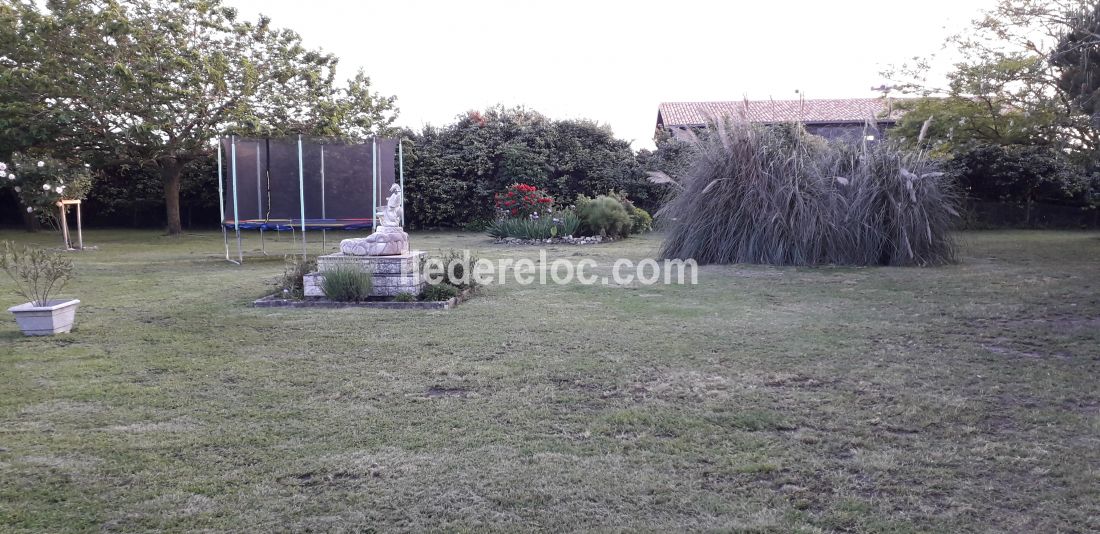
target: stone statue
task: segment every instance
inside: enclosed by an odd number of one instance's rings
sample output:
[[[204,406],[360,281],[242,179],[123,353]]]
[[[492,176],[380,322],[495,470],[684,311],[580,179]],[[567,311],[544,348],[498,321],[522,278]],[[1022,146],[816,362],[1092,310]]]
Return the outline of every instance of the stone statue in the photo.
[[[390,189],[391,194],[387,199],[385,206],[379,206],[379,211],[382,215],[381,226],[392,226],[401,227],[403,216],[403,193],[399,184],[393,184]]]
[[[340,250],[343,254],[358,256],[385,256],[406,254],[409,250],[408,243],[408,235],[402,230],[403,207],[401,186],[395,184],[390,187],[390,194],[384,206],[378,206],[379,220],[374,223],[374,233],[365,238],[343,239],[340,244]]]

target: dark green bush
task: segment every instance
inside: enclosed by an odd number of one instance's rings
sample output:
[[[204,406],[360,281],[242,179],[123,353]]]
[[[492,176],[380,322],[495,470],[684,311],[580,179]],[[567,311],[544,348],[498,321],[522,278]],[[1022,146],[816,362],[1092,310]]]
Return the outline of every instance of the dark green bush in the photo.
[[[330,300],[345,302],[360,302],[367,299],[372,289],[372,274],[350,266],[339,266],[323,273],[322,282],[322,291]]]
[[[582,235],[599,235],[607,237],[626,237],[632,232],[633,222],[631,216],[623,205],[621,201],[611,196],[602,195],[592,199],[578,196],[577,205],[577,212],[581,222],[580,231]]]
[[[553,120],[528,109],[495,107],[488,110],[463,114],[452,124],[440,127],[428,126],[420,132],[406,132],[410,140],[404,144],[406,189],[406,225],[411,228],[438,227],[462,227],[469,222],[496,218],[493,195],[520,180],[537,187],[556,199],[573,199],[579,194],[591,195],[612,190],[625,190],[642,208],[653,209],[660,202],[666,187],[650,182],[628,141],[615,138],[610,129],[590,121],[578,120]]]
[[[393,298],[393,302],[412,302],[416,300],[416,296],[410,293],[406,292],[396,294]]]
[[[459,290],[455,286],[444,283],[439,284],[432,284],[425,287],[420,296],[421,300],[428,301],[446,301],[456,296]]]

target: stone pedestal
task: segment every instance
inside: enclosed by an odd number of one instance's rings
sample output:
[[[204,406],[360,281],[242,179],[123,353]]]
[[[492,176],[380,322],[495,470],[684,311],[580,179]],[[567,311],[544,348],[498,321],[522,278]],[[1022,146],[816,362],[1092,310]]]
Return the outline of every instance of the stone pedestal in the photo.
[[[306,274],[304,278],[304,292],[306,297],[324,297],[321,284],[323,275],[326,271],[342,266],[352,266],[364,272],[372,273],[373,284],[370,297],[391,297],[401,293],[418,295],[426,284],[426,280],[421,277],[419,271],[420,258],[425,254],[421,251],[412,251],[397,255],[381,256],[362,256],[337,253],[317,257],[318,272]]]

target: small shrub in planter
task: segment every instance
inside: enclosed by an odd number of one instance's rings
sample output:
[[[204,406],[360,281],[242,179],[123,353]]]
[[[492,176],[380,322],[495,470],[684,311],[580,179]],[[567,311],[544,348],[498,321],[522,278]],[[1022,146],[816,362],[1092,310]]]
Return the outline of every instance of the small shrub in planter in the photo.
[[[410,293],[406,292],[401,292],[403,293],[399,293],[393,297],[393,302],[413,302],[416,300],[416,296]]]
[[[425,287],[420,296],[423,301],[446,301],[456,296],[459,290],[454,286],[444,283],[439,284],[433,284]]]
[[[372,290],[372,274],[350,266],[339,266],[323,273],[321,285],[324,295],[333,301],[348,302],[359,302],[367,300]]]
[[[75,313],[80,301],[75,299],[51,299],[50,297],[62,288],[72,276],[73,266],[71,260],[56,253],[24,246],[20,248],[9,242],[5,242],[0,250],[0,268],[15,282],[16,292],[30,301],[8,309],[15,315],[25,335],[49,335],[71,331],[75,318]]]

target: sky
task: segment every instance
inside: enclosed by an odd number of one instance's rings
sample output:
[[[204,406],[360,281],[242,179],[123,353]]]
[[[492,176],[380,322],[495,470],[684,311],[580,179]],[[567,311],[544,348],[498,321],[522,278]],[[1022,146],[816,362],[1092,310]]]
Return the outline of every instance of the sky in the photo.
[[[362,67],[379,93],[398,96],[398,125],[419,129],[428,124],[443,126],[468,110],[521,105],[556,119],[586,118],[610,126],[617,136],[630,141],[634,149],[651,148],[658,106],[663,101],[821,98],[872,97],[881,94],[871,90],[887,81],[879,73],[891,65],[941,52],[944,38],[965,28],[971,19],[993,5],[994,0],[931,0],[918,2],[846,0],[795,1],[607,0],[504,1],[484,0],[444,1],[408,0],[224,0],[250,20],[262,13],[272,18],[274,26],[293,29],[301,35],[306,46],[335,54],[340,58],[339,77],[348,78]],[[951,62],[940,60],[939,70],[945,71]]]

